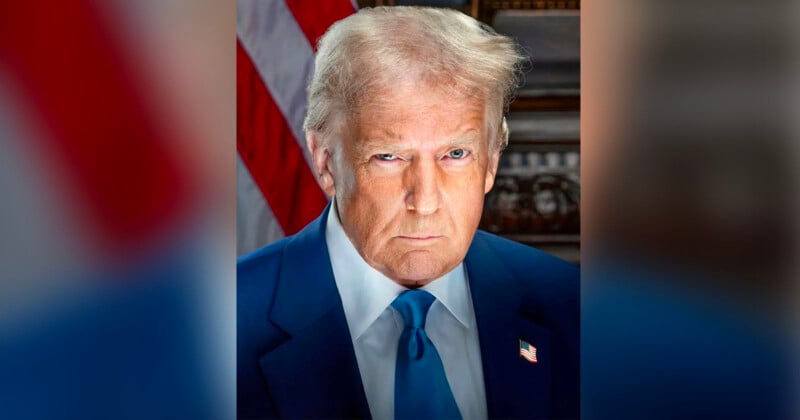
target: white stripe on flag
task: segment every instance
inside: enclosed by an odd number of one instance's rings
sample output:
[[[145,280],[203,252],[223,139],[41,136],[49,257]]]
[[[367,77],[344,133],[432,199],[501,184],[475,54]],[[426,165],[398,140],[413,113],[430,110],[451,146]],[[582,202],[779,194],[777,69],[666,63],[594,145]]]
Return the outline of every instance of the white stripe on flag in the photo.
[[[237,5],[237,33],[243,47],[253,62],[267,89],[282,112],[303,152],[307,162],[311,162],[310,157],[305,145],[305,136],[302,127],[306,112],[307,104],[306,86],[313,72],[314,52],[312,48],[291,12],[283,1],[271,0],[238,0]]]
[[[267,244],[279,240],[285,236],[278,222],[248,170],[237,153],[237,257]]]

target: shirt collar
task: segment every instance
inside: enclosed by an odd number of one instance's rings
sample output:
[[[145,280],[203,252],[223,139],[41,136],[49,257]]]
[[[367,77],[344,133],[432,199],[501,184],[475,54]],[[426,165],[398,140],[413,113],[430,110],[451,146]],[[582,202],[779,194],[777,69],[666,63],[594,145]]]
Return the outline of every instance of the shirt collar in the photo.
[[[471,301],[468,288],[467,276],[462,262],[458,266],[443,276],[433,281],[421,288],[433,294],[461,324],[468,328],[471,328],[471,317],[467,315],[471,312]]]
[[[344,231],[339,219],[334,200],[326,222],[326,240],[336,283],[342,302],[351,335],[354,341],[364,333],[367,329],[405,288],[387,277],[367,264],[357,251]]]
[[[335,199],[326,221],[326,241],[336,284],[339,291],[352,339],[357,340],[375,321],[386,309],[398,295],[407,289],[392,280],[366,263],[345,233],[339,219]],[[443,276],[421,288],[434,295],[439,302],[461,323],[468,328],[472,326],[469,314],[471,302],[467,282],[466,273],[462,263]]]

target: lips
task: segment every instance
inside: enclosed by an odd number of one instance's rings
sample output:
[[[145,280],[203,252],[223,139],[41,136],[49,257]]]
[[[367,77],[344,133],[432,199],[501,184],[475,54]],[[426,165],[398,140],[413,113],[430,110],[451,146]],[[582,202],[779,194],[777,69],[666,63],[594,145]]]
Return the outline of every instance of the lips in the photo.
[[[399,238],[413,240],[425,240],[436,239],[442,237],[442,235],[434,234],[413,234],[411,235],[400,235]]]

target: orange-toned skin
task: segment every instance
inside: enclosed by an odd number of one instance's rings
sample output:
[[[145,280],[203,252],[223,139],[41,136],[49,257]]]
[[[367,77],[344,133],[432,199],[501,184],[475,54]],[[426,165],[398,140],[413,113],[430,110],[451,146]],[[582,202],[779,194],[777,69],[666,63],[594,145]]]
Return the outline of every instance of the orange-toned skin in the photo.
[[[484,197],[493,185],[500,152],[491,147],[484,102],[474,98],[456,98],[423,86],[407,85],[387,92],[377,101],[365,104],[341,133],[341,141],[324,142],[317,133],[308,132],[307,139],[320,185],[327,194],[334,197],[341,223],[350,240],[367,263],[401,285],[412,288],[422,286],[454,269],[464,258],[480,221]]]

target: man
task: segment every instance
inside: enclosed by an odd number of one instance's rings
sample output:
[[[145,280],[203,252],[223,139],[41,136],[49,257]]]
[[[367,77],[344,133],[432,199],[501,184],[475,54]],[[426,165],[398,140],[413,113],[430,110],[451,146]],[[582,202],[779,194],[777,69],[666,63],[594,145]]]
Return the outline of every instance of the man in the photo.
[[[320,187],[333,199],[320,217],[299,233],[243,257],[238,264],[238,412],[240,417],[331,418],[573,418],[579,415],[578,328],[579,322],[578,271],[574,266],[529,248],[477,230],[486,193],[491,189],[507,134],[503,113],[515,83],[515,71],[521,59],[512,41],[458,12],[440,9],[392,7],[363,10],[333,25],[319,42],[314,78],[309,86],[309,108],[306,123],[307,143]]]

